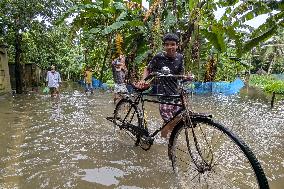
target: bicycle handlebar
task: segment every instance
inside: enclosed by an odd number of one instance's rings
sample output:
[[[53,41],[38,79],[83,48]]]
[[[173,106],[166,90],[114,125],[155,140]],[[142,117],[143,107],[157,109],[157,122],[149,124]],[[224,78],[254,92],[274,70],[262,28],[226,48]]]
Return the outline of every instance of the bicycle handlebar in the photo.
[[[164,74],[160,72],[153,72],[149,74],[144,80],[145,81],[152,79],[155,77],[173,77],[179,79],[184,79],[184,81],[191,81],[195,78],[194,77],[192,74],[191,76],[185,75],[180,75],[168,74]]]
[[[179,82],[183,83],[188,81],[192,81],[194,78],[194,76],[184,75],[179,75],[169,74],[171,73],[166,74],[159,72],[151,72],[144,80],[144,82],[131,83],[133,84],[132,85],[136,90],[143,91],[149,88],[151,84],[150,84],[153,79],[159,77],[157,78],[167,77],[171,77],[176,78],[182,80]]]

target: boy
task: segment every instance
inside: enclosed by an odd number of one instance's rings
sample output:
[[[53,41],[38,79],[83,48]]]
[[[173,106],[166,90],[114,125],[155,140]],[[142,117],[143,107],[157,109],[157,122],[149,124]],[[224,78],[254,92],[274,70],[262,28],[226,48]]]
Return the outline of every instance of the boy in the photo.
[[[115,83],[114,88],[114,103],[115,103],[119,100],[120,96],[120,94],[127,93],[128,93],[128,91],[126,87],[125,78],[127,70],[125,64],[125,57],[122,55],[119,56],[119,57],[112,62],[112,66],[114,82]]]
[[[163,41],[164,51],[159,53],[152,58],[148,65],[144,70],[142,81],[138,82],[138,88],[140,85],[142,89],[145,84],[144,79],[152,72],[160,72],[164,66],[168,68],[171,74],[176,75],[184,75],[184,61],[183,56],[177,52],[179,40],[178,36],[172,33],[168,33],[163,37]],[[169,77],[169,78],[166,77],[156,83],[157,87],[157,94],[165,94],[158,100],[168,103],[179,103],[179,100],[164,96],[169,95],[173,95],[178,94],[177,87],[177,80],[173,78]],[[159,105],[160,114],[165,123],[169,121],[177,112],[180,108],[179,106],[164,104]],[[174,124],[168,124],[161,132],[161,137],[167,138],[169,134],[173,128]]]
[[[85,92],[86,92],[90,91],[91,93],[92,94],[93,94],[92,79],[92,75],[93,73],[90,67],[88,66],[87,65],[86,70],[84,74],[85,84]]]
[[[59,96],[59,88],[61,81],[60,73],[56,71],[55,72],[55,67],[53,64],[51,67],[51,71],[48,71],[47,74],[46,78],[47,86],[49,87],[50,91],[51,97],[54,97]]]

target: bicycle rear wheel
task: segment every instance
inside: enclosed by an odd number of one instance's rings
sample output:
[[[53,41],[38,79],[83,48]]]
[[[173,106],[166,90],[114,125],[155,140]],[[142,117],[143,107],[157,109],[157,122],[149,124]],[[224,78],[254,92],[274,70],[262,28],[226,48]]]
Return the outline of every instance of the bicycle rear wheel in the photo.
[[[139,145],[141,133],[139,133],[139,128],[143,128],[143,125],[140,110],[130,99],[121,99],[116,106],[115,110],[114,111],[114,129],[116,134],[123,140],[127,141],[128,144],[129,142],[130,141],[134,141],[135,145]]]
[[[237,188],[246,188],[244,189],[255,188],[265,189],[269,188],[267,180],[259,162],[253,153],[245,143],[225,127],[220,124],[215,122],[209,118],[205,117],[193,117],[191,119],[192,127],[182,123],[175,127],[170,138],[169,145],[169,155],[179,183],[182,188],[226,188],[230,189]]]

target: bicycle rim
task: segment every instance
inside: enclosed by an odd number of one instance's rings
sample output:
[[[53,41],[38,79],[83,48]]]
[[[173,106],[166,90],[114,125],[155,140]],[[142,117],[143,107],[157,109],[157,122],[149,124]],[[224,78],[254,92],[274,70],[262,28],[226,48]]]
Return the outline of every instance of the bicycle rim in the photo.
[[[193,127],[185,127],[181,124],[174,130],[170,140],[170,153],[173,167],[179,183],[182,188],[226,188],[230,189],[237,188],[243,188],[247,189],[252,188],[269,188],[265,175],[258,161],[246,144],[221,125],[209,119],[192,118]]]
[[[133,105],[131,101],[125,99],[121,99],[123,100],[119,101],[116,107],[114,114],[114,132],[119,141],[125,141],[128,145],[130,141],[134,141],[134,145],[139,143],[139,138],[129,131],[124,128],[123,125],[130,124],[140,127],[142,121],[141,120],[138,108],[134,105]]]

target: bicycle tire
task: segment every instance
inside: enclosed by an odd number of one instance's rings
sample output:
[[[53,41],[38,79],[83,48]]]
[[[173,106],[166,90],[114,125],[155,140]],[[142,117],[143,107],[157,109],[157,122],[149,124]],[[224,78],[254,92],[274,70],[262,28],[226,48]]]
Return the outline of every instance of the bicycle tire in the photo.
[[[191,126],[187,126],[182,122],[174,128],[169,141],[169,156],[172,162],[173,169],[176,174],[180,186],[186,188],[253,188],[268,189],[269,187],[267,179],[263,170],[258,160],[249,147],[238,137],[228,129],[222,125],[205,116],[193,117],[191,119]],[[215,134],[219,134],[218,138],[213,138]],[[213,179],[213,176],[218,177]]]
[[[118,102],[114,111],[114,121],[113,119],[115,133],[117,131],[117,127],[118,127],[120,131],[119,135],[122,135],[122,140],[126,140],[129,144],[129,140],[124,137],[130,137],[134,142],[135,140],[135,145],[138,146],[140,142],[140,138],[139,134],[136,134],[128,130],[126,127],[129,124],[135,127],[135,126],[140,128],[144,126],[143,125],[140,109],[135,105],[131,99],[122,98],[119,102]],[[130,108],[130,112],[128,114],[128,112]]]

